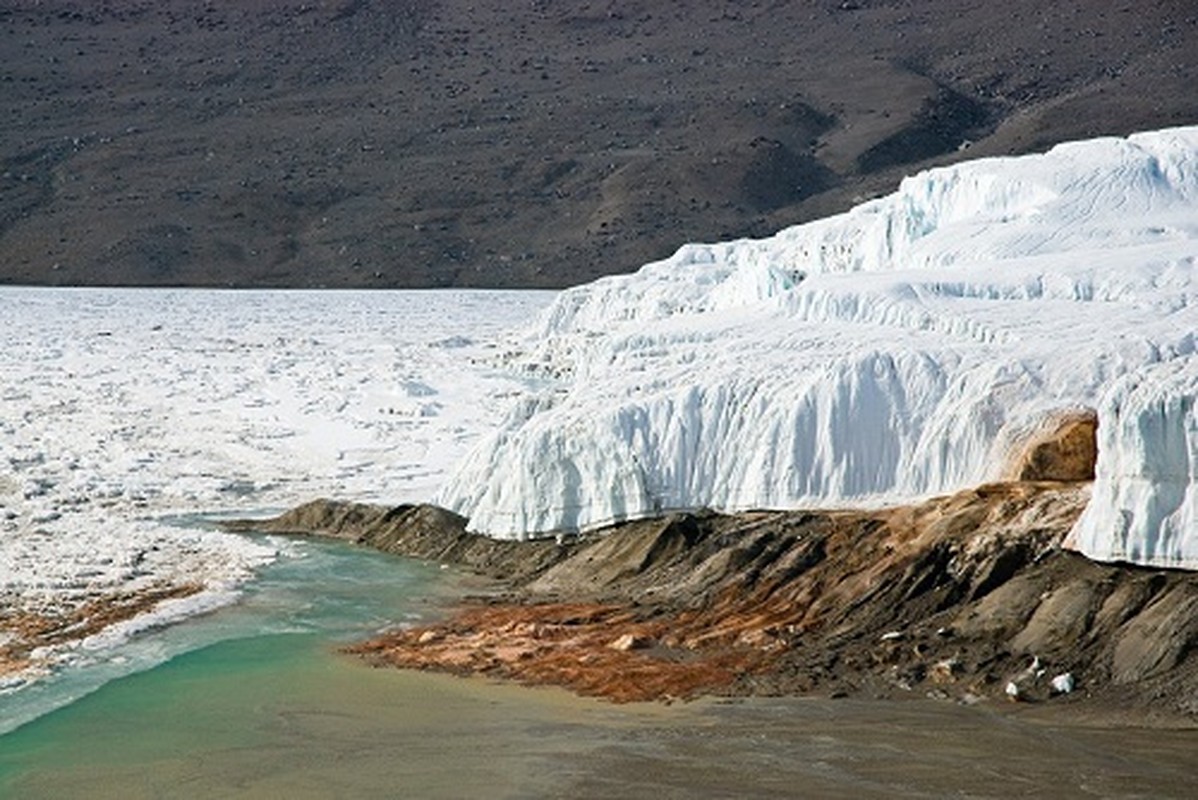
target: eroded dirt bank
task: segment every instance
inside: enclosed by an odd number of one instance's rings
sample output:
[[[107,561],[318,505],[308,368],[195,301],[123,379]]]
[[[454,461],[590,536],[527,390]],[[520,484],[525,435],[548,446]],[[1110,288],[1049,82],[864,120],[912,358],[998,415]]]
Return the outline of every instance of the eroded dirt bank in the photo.
[[[684,698],[705,694],[845,694],[875,697],[926,695],[969,702],[1003,699],[1014,691],[1022,701],[1073,704],[1098,701],[1104,709],[1134,711],[1137,719],[1198,716],[1198,574],[1094,563],[1059,546],[1089,497],[1085,482],[1018,481],[988,485],[913,506],[874,511],[696,513],[628,523],[573,541],[501,542],[466,533],[462,518],[429,506],[378,507],[316,501],[271,520],[233,523],[235,529],[330,535],[400,554],[455,564],[501,580],[493,596],[468,598],[457,613],[436,624],[393,632],[350,649],[374,663],[496,676],[534,684],[550,683],[619,701]]]
[[[6,678],[30,670],[47,669],[48,663],[44,649],[79,642],[111,625],[129,620],[154,609],[162,602],[179,599],[199,593],[204,588],[198,584],[168,585],[163,584],[138,591],[101,593],[90,599],[66,610],[24,611],[9,612],[0,617],[0,683]]]

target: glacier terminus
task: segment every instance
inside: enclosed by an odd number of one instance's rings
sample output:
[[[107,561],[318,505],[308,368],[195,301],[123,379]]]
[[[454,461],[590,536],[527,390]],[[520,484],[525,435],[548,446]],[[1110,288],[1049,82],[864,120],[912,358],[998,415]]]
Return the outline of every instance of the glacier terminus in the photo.
[[[518,539],[589,528],[675,509],[709,507],[720,510],[878,505],[951,491],[998,479],[1013,450],[1064,414],[1097,413],[1098,455],[1091,501],[1071,540],[1091,558],[1176,567],[1198,567],[1198,361],[1194,349],[1198,320],[1198,128],[1188,127],[1058,145],[1045,154],[977,160],[909,176],[896,191],[836,216],[790,228],[765,239],[686,245],[665,260],[566,291],[510,344],[509,365],[549,380],[543,392],[525,397],[453,470],[439,493],[439,502],[469,517],[472,530]]]

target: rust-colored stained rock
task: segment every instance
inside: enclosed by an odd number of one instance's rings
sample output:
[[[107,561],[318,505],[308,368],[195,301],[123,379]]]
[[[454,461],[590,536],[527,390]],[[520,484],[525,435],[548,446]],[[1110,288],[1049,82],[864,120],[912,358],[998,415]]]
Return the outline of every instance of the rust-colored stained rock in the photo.
[[[962,641],[947,642],[936,632],[952,621],[945,610],[974,578],[969,563],[952,559],[969,550],[984,562],[991,550],[976,544],[978,536],[989,536],[993,547],[1015,533],[1002,527],[1022,514],[1054,519],[1058,537],[1084,505],[1084,492],[1026,484],[995,485],[907,508],[868,512],[760,512],[741,515],[674,518],[619,526],[593,544],[563,558],[507,601],[465,608],[443,624],[389,634],[351,649],[376,663],[497,676],[534,684],[550,683],[619,701],[693,697],[698,694],[842,688],[855,669],[877,669],[874,679],[910,685],[926,678],[934,663],[954,658],[948,678],[964,677],[968,665],[954,656]],[[1030,558],[1052,549],[1051,535],[1025,541]],[[561,596],[573,584],[579,603],[544,602],[547,595]],[[828,643],[858,639],[867,643],[837,655]],[[885,641],[884,633],[904,630],[901,640]],[[794,673],[780,682],[782,664]],[[1074,510],[1060,514],[1062,502]]]
[[[902,508],[862,511],[694,513],[628,523],[567,543],[496,543],[449,529],[443,542],[418,525],[410,531],[399,514],[375,513],[387,536],[340,526],[337,535],[364,541],[386,541],[391,552],[458,552],[467,565],[510,576],[503,598],[471,601],[440,624],[389,634],[350,649],[375,663],[492,676],[534,684],[553,684],[618,701],[687,698],[702,694],[936,694],[970,702],[1003,696],[1005,683],[1015,683],[1021,701],[1049,702],[1048,676],[1069,673],[1085,690],[1057,703],[1106,696],[1107,703],[1198,716],[1198,628],[1194,627],[1198,574],[1098,564],[1060,546],[1090,496],[1085,482],[1020,481],[990,484]],[[1039,665],[1032,680],[1017,679],[1032,662]]]
[[[630,633],[626,633],[608,645],[611,649],[622,651],[640,650],[649,647],[653,644],[653,640],[647,637],[637,635]]]
[[[1090,409],[1061,415],[1048,421],[1043,429],[1029,439],[1013,459],[1005,477],[1010,480],[1027,481],[1090,481],[1094,479],[1097,456],[1097,414]]]
[[[739,674],[761,668],[764,661],[760,653],[732,651],[695,658],[685,650],[645,653],[647,647],[667,630],[668,622],[640,620],[625,607],[600,604],[499,604],[467,609],[437,627],[397,632],[347,649],[377,664],[496,676],[533,684],[552,684],[568,687],[581,694],[600,696],[619,702],[689,697],[728,686]],[[629,646],[612,647],[621,641]],[[435,638],[426,636],[435,629]]]
[[[43,614],[27,612],[10,612],[0,617],[0,678],[38,666],[30,654],[38,648],[82,640],[113,624],[132,618],[148,611],[162,601],[190,596],[200,591],[203,587],[193,584],[171,586],[159,586],[137,592],[125,593],[112,593],[94,598],[71,610],[58,614]]]

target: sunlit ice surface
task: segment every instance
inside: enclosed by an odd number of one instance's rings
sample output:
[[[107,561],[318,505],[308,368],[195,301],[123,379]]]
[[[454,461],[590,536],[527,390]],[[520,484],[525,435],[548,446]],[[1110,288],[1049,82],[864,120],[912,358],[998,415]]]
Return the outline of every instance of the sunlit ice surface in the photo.
[[[280,555],[280,543],[222,533],[210,525],[180,524],[190,514],[256,515],[320,497],[391,503],[429,500],[447,470],[530,382],[500,368],[499,334],[536,313],[552,296],[535,292],[314,292],[7,288],[0,290],[0,525],[0,649],[13,641],[17,623],[84,609],[88,603],[168,587],[192,587],[193,593],[158,604],[137,617],[35,653],[28,667],[0,674],[0,691],[11,693],[67,664],[85,662],[115,651],[140,633],[235,602],[254,572]]]

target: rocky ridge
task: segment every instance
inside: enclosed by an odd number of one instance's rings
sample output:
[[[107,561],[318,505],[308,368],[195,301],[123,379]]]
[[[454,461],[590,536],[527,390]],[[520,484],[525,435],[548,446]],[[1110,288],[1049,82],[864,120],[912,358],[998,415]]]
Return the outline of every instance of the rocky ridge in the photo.
[[[500,580],[496,593],[467,599],[452,616],[430,625],[394,630],[350,649],[374,663],[502,677],[532,684],[555,684],[618,701],[684,698],[704,695],[823,693],[886,697],[918,695],[970,703],[1004,698],[1072,704],[1091,701],[1147,717],[1191,718],[1198,714],[1198,575],[1093,562],[1060,546],[1089,498],[1086,481],[1021,480],[992,484],[907,507],[865,511],[766,511],[728,515],[701,511],[624,524],[573,539],[505,542],[467,533],[461,518],[430,506],[377,507],[317,500],[272,520],[229,523],[233,530],[334,536],[394,553],[453,564]]]

